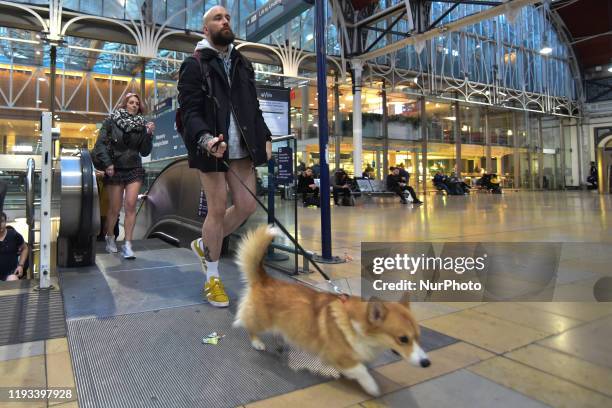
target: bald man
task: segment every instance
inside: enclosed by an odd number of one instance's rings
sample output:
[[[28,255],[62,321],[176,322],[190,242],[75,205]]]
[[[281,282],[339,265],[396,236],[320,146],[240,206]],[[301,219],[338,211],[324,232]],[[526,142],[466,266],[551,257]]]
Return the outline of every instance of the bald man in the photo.
[[[228,307],[229,299],[221,281],[218,264],[223,238],[238,228],[256,209],[256,202],[239,181],[240,178],[253,192],[256,187],[254,167],[265,163],[271,156],[271,134],[265,123],[258,103],[252,64],[233,46],[234,34],[230,26],[231,18],[224,6],[214,6],[203,15],[203,31],[205,38],[197,44],[194,54],[185,60],[180,69],[178,89],[178,96],[184,127],[183,135],[188,152],[189,167],[199,169],[199,180],[207,198],[208,212],[202,227],[202,238],[192,241],[191,248],[200,259],[206,278],[203,289],[203,297],[212,305],[218,307]],[[232,197],[233,206],[226,208],[228,187]]]

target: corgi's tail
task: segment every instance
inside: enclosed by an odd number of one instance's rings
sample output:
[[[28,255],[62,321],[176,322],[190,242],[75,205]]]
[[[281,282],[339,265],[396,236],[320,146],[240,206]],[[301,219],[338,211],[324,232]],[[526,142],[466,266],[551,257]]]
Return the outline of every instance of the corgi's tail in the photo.
[[[239,245],[236,258],[237,263],[244,274],[247,280],[251,284],[262,280],[266,275],[262,262],[268,248],[274,237],[278,235],[278,230],[268,225],[263,225],[250,231],[244,236]]]

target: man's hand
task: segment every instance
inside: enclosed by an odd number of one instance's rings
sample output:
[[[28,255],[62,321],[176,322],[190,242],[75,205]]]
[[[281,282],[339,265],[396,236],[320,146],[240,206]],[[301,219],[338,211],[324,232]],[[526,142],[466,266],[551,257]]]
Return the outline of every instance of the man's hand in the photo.
[[[105,173],[110,177],[112,177],[115,173],[114,169],[114,165],[110,165],[105,169]]]
[[[316,184],[311,184],[310,186],[309,184],[309,188],[313,189],[313,190],[317,188]]]
[[[272,157],[272,143],[271,141],[267,141],[266,144],[266,152],[268,162]]]
[[[206,145],[206,148],[210,154],[217,158],[223,158],[225,152],[227,148],[227,144],[223,141],[224,137],[221,133],[220,135],[209,140]]]
[[[23,271],[23,267],[20,265],[18,265],[14,272],[14,276],[15,275],[20,278],[22,277],[24,272]]]

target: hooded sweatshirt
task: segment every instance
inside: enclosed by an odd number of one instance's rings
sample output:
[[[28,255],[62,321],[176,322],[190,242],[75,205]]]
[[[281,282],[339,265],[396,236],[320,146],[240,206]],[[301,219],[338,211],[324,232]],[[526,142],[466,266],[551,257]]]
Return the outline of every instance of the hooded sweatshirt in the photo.
[[[230,113],[230,123],[227,138],[227,142],[229,150],[229,160],[235,160],[247,157],[249,156],[248,150],[242,141],[233,113]],[[234,47],[233,44],[229,44],[227,52],[221,52],[212,46],[207,39],[203,39],[197,43],[195,50],[196,51],[204,49],[210,49],[216,52],[221,62],[227,77],[228,82],[231,87],[230,69],[231,71],[231,53]]]

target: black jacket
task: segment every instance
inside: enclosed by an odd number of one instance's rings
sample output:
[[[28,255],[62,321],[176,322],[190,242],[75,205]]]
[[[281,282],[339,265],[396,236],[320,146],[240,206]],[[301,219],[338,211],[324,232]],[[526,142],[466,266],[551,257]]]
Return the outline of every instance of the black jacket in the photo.
[[[335,173],[332,186],[334,187],[332,188],[338,189],[342,188],[345,184],[350,186],[350,180],[346,172],[340,171],[339,171]]]
[[[315,184],[316,184],[313,176],[308,176],[300,175],[298,181],[298,192],[302,193],[304,192],[308,192],[315,191],[309,187],[310,185]]]
[[[405,183],[405,180],[399,175],[389,174],[387,177],[387,189],[388,191],[392,191],[403,188],[398,184],[402,183]]]
[[[104,164],[104,169],[113,164],[116,169],[130,169],[142,167],[142,163],[141,156],[147,156],[151,153],[152,147],[152,136],[147,133],[146,126],[140,130],[127,133],[117,126],[109,116],[104,121],[100,130],[94,149],[94,154],[100,162]]]
[[[230,86],[218,53],[210,49],[204,49],[200,51],[201,62],[208,65],[203,68],[193,55],[189,57],[181,64],[178,86],[178,96],[184,127],[184,139],[188,152],[189,166],[205,172],[216,171],[228,171],[223,162],[228,160],[229,145],[222,160],[198,150],[197,143],[200,137],[206,133],[216,136],[222,133],[227,144],[231,110],[230,100],[234,108],[236,124],[242,131],[241,136],[255,166],[265,163],[267,159],[265,147],[266,141],[271,140],[271,134],[264,121],[257,97],[253,68],[251,63],[234,48],[231,53]],[[217,99],[216,110],[214,101],[206,95],[203,87],[208,85],[201,72],[208,72],[210,76],[211,94]]]

